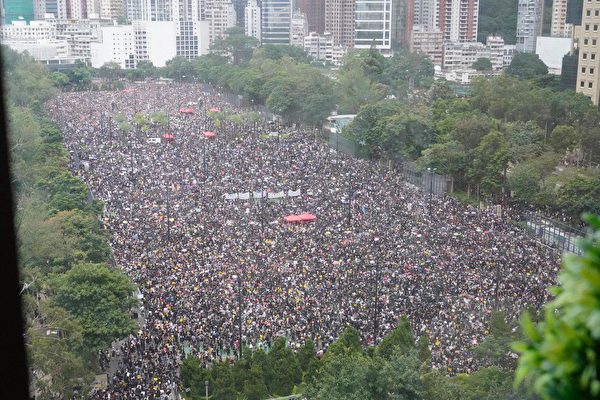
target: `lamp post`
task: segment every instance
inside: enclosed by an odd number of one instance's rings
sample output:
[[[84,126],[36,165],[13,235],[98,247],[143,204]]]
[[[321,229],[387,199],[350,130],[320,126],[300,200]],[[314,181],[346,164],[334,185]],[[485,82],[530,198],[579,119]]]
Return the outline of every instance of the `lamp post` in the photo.
[[[209,381],[207,380],[205,380],[205,396],[206,400],[208,400],[209,396],[208,393],[208,389]]]
[[[234,275],[233,278],[237,280],[238,291],[237,296],[238,294],[238,324],[239,330],[238,334],[239,352],[239,360],[241,360],[243,355],[242,351],[242,293],[242,283],[241,276]]]
[[[374,263],[374,273],[375,277],[374,282],[375,288],[374,292],[375,296],[374,301],[375,305],[374,309],[373,322],[374,331],[373,332],[373,344],[375,345],[377,344],[377,340],[379,333],[379,281],[380,277],[379,270],[379,265],[373,261],[369,262],[373,265]]]
[[[432,205],[433,185],[433,176],[435,172],[437,170],[436,168],[430,169],[432,168],[427,168],[430,183],[429,194],[429,205],[428,210],[429,208],[429,214],[431,214],[432,209]]]

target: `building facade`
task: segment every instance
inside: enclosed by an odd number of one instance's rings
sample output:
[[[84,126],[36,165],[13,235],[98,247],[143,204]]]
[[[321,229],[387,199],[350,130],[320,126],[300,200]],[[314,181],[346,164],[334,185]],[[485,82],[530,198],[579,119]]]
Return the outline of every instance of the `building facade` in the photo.
[[[262,44],[286,45],[290,44],[291,5],[291,0],[262,0],[261,9],[261,24]]]
[[[290,45],[298,47],[304,47],[304,39],[308,34],[308,25],[306,17],[304,14],[298,11],[294,11],[292,14],[290,29]]]
[[[527,53],[535,53],[537,37],[541,35],[543,20],[543,12],[544,0],[519,0],[518,3],[517,30],[516,34],[517,40],[516,46],[518,52]]]
[[[249,0],[245,10],[244,19],[245,17],[245,22],[244,27],[246,36],[254,37],[260,41],[261,39],[261,10],[258,5],[257,0]]]
[[[354,48],[362,49],[374,47],[381,52],[387,54],[391,53],[392,47],[392,0],[381,0],[377,1],[369,0],[356,0],[355,23],[355,33]]]
[[[208,39],[209,41],[209,46],[217,39],[226,36],[226,31],[230,28],[236,25],[237,18],[236,17],[236,12],[233,3],[229,2],[225,2],[215,5],[206,11],[206,20],[208,21],[209,31]]]
[[[567,16],[567,8],[568,0],[553,0],[552,12],[551,31],[551,37],[562,37],[566,38],[571,37],[572,33],[572,25],[566,22]]]
[[[426,30],[419,26],[414,26],[412,32],[410,48],[411,52],[417,52],[426,55],[432,62],[435,65],[441,66],[443,58],[443,32]]]
[[[306,16],[308,25],[308,32],[315,32],[320,34],[324,33],[325,29],[325,0],[296,0],[296,8]]]
[[[349,48],[354,47],[355,35],[355,0],[325,0],[325,31],[329,32],[332,34],[335,45],[340,45]]]
[[[576,91],[589,97],[592,101],[594,105],[600,105],[600,80],[598,77],[600,70],[600,7],[594,2],[586,2],[583,3],[583,7],[580,36],[578,42],[578,67]]]
[[[444,34],[444,40],[448,42],[462,43],[467,42],[473,42],[477,40],[479,0],[438,0],[437,9],[437,21],[438,27]]]

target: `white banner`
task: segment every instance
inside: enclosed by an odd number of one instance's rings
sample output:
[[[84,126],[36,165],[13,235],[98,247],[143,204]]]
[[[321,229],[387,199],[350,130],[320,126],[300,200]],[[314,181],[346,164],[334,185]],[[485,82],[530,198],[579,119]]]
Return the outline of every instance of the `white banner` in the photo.
[[[289,190],[287,195],[290,197],[297,197],[301,195],[301,190],[299,189],[295,191]]]
[[[244,200],[246,200],[250,198],[250,194],[249,192],[245,192],[243,193],[239,193],[238,195],[239,199]]]

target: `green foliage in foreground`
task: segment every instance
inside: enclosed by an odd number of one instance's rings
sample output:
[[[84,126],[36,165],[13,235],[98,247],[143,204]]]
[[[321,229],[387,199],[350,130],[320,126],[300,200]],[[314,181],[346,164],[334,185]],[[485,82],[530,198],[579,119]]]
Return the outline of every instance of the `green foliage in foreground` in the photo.
[[[8,82],[7,107],[13,187],[17,205],[15,222],[17,233],[20,273],[23,286],[22,298],[26,322],[26,339],[30,366],[36,371],[36,383],[41,399],[70,398],[74,387],[85,389],[93,379],[97,351],[110,345],[113,340],[123,337],[133,331],[134,324],[129,315],[129,308],[133,305],[132,286],[121,272],[107,267],[112,258],[107,235],[99,218],[101,204],[88,200],[88,189],[80,179],[72,175],[67,168],[68,155],[64,147],[62,134],[55,125],[44,116],[41,105],[54,93],[53,84],[59,76],[49,74],[31,58],[2,47],[6,78]],[[69,74],[78,73],[77,68]]]
[[[585,218],[590,222],[592,229],[587,238],[580,243],[583,252],[583,256],[567,255],[563,263],[563,271],[559,278],[559,286],[555,288],[556,298],[546,305],[545,321],[534,326],[529,317],[524,316],[522,324],[527,340],[514,346],[521,354],[517,376],[517,383],[528,377],[534,379],[536,392],[546,399],[600,399],[600,218],[589,215]]]
[[[424,400],[475,400],[530,399],[522,390],[512,388],[514,360],[510,355],[510,342],[519,336],[505,321],[502,313],[494,313],[490,328],[491,335],[476,349],[478,361],[488,366],[470,374],[461,374],[451,377],[447,376],[445,371],[431,369],[429,365],[431,356],[428,339],[425,335],[416,341],[407,319],[402,317],[397,328],[390,332],[377,347],[363,348],[358,330],[348,327],[319,360],[315,355],[314,345],[310,340],[295,353],[285,347],[285,340],[279,337],[268,352],[247,349],[243,359],[232,364],[221,362],[213,363],[209,368],[203,368],[198,358],[192,355],[184,361],[181,369],[183,389],[188,399],[202,399],[204,395],[204,382],[209,381],[209,393],[212,399],[250,399],[257,400],[302,392],[308,399],[321,400],[395,400],[399,399]]]

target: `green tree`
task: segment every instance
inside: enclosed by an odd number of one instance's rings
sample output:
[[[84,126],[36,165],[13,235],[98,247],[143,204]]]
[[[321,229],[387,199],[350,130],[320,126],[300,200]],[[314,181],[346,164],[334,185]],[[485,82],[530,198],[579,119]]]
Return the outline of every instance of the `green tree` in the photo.
[[[252,56],[254,50],[261,43],[254,37],[245,36],[244,29],[240,27],[232,27],[227,30],[224,36],[216,39],[210,47],[210,51],[221,56],[230,57],[233,65],[246,64]]]
[[[385,359],[390,359],[395,355],[400,354],[400,355],[408,353],[411,350],[415,348],[415,340],[407,318],[402,316],[397,327],[387,334],[376,348],[375,354]]]
[[[557,125],[553,130],[550,136],[549,144],[553,149],[556,153],[561,154],[571,151],[580,144],[581,140],[581,135],[573,126]]]
[[[134,331],[135,325],[129,314],[130,309],[137,303],[132,295],[134,287],[122,273],[112,270],[101,264],[78,264],[66,273],[55,278],[54,283],[55,294],[53,301],[74,315],[82,326],[84,343],[88,352],[94,352],[107,347],[117,338],[122,338]]]
[[[505,72],[510,76],[512,76],[521,79],[531,79],[545,75],[548,73],[548,67],[540,60],[538,55],[531,53],[518,53],[515,54],[511,63]]]
[[[293,351],[286,346],[285,338],[279,336],[275,341],[267,354],[267,358],[271,369],[265,376],[268,389],[271,394],[280,396],[284,396],[292,394],[293,387],[301,382],[302,372],[297,359]]]
[[[522,327],[527,339],[513,347],[521,353],[517,374],[517,382],[522,382],[527,378],[534,379],[534,390],[545,399],[594,399],[600,397],[600,372],[598,366],[600,342],[600,218],[589,215],[586,218],[592,228],[587,238],[579,243],[583,252],[581,256],[570,254],[563,258],[563,269],[559,277],[559,286],[554,289],[555,298],[545,306],[545,320],[535,325],[527,315],[523,316]]]
[[[485,57],[481,58],[479,58],[472,64],[472,68],[479,71],[491,71],[492,69],[492,64],[490,59]]]

